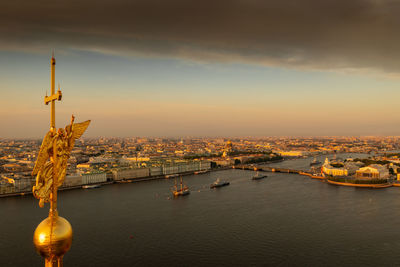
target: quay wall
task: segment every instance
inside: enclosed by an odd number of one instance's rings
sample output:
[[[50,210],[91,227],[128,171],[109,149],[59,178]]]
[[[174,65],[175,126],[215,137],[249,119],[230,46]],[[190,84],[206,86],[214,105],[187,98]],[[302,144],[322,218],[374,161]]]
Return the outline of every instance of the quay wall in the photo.
[[[342,182],[338,182],[327,179],[325,180],[330,184],[334,185],[349,186],[353,187],[370,188],[385,188],[393,186],[393,184],[392,183],[376,184],[358,184]]]
[[[319,179],[323,180],[327,178],[326,177],[318,175],[314,175],[310,173],[304,172],[299,172],[300,175],[304,175],[309,177],[313,179]]]

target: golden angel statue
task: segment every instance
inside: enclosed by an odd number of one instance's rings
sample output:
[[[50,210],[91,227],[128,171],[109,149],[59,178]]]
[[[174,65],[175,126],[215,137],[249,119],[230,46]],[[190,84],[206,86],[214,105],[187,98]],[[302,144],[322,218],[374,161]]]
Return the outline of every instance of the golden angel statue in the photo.
[[[53,128],[47,133],[42,142],[36,163],[33,170],[32,175],[36,175],[36,184],[33,188],[33,195],[38,199],[40,199],[39,206],[43,207],[45,202],[46,203],[51,201],[52,186],[56,186],[55,190],[63,184],[65,178],[68,160],[75,143],[75,140],[81,137],[86,130],[90,123],[90,120],[80,123],[74,123],[75,118],[72,114],[71,120],[71,124],[66,126],[65,129],[59,128],[57,132]]]

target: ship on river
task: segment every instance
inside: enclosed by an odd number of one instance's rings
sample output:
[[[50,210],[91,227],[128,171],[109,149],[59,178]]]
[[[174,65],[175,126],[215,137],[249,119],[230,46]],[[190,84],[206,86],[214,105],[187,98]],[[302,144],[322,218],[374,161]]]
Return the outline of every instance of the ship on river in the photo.
[[[215,182],[210,185],[211,190],[212,188],[216,188],[226,186],[230,184],[228,181],[222,181],[218,178]]]
[[[185,185],[183,185],[183,181],[181,176],[180,179],[180,187],[179,189],[176,182],[176,178],[175,181],[174,190],[172,191],[174,196],[184,196],[190,194],[190,192],[189,188]]]
[[[312,166],[316,165],[321,164],[321,162],[317,160],[317,159],[315,156],[313,160],[310,164],[310,166]]]
[[[92,189],[99,188],[102,186],[99,184],[96,184],[92,185],[85,185],[81,187],[84,189]]]
[[[262,175],[257,171],[256,175],[252,177],[252,180],[259,180],[267,177],[267,175]]]

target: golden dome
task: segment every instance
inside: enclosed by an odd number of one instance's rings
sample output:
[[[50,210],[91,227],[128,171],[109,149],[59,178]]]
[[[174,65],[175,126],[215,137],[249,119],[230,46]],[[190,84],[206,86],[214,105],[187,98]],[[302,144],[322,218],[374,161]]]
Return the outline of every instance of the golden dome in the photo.
[[[58,257],[62,256],[70,249],[72,241],[72,234],[73,236],[72,228],[69,222],[63,217],[57,216],[58,217],[51,218],[49,217],[42,221],[37,227],[34,233],[33,241],[37,251],[41,255],[46,258],[53,257],[53,256]]]

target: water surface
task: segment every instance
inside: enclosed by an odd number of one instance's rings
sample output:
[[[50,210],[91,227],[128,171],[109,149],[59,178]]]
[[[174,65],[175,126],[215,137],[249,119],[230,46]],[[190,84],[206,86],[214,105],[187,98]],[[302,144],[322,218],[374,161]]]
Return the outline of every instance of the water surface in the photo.
[[[257,181],[250,180],[255,172],[239,170],[228,170],[199,175],[185,176],[184,180],[192,191],[190,195],[176,199],[172,198],[170,190],[174,180],[163,180],[126,184],[117,184],[91,190],[78,190],[64,191],[59,194],[59,214],[71,221],[74,231],[73,246],[64,259],[65,266],[247,266],[368,266],[397,265],[400,261],[400,234],[398,230],[400,223],[400,187],[375,190],[333,186],[304,176],[289,174],[269,173],[268,178]],[[33,232],[38,223],[47,216],[47,209],[40,209],[32,196],[0,199],[0,209],[2,217],[0,221],[0,266],[43,266],[43,259],[35,253],[32,243]],[[231,181],[231,185],[210,191],[209,186],[218,177]]]

